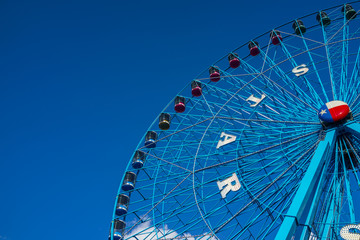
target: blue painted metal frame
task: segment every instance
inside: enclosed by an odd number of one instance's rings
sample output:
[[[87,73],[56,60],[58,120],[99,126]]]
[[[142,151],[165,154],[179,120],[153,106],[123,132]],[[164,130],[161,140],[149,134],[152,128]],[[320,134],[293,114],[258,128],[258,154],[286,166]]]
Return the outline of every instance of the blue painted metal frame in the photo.
[[[275,240],[290,240],[294,235],[296,231],[298,226],[301,224],[300,219],[307,215],[304,212],[304,211],[308,205],[310,198],[314,193],[315,190],[319,191],[318,184],[319,186],[319,178],[322,178],[321,173],[328,155],[333,151],[337,134],[337,129],[332,129],[326,133],[325,139],[319,143],[316,151],[311,160],[311,162],[304,177],[291,205],[277,234]]]
[[[325,176],[325,171],[327,164],[326,159],[329,159],[329,155],[334,151],[336,141],[338,133],[350,133],[359,137],[360,137],[360,124],[355,122],[350,122],[341,127],[332,129],[327,132],[324,140],[320,142],[311,160],[311,162],[291,205],[277,234],[275,240],[287,240],[292,238],[297,232],[299,226],[302,228],[301,235],[300,239],[308,239],[310,235],[310,226],[314,217],[316,207]],[[305,209],[310,212],[305,213]],[[312,196],[314,200],[310,200]],[[332,219],[332,216],[327,217]],[[327,230],[323,233],[326,234]]]
[[[358,137],[360,137],[360,124],[358,123],[352,122],[346,125],[345,126],[345,131],[354,135]]]
[[[311,226],[314,220],[320,197],[321,197],[322,189],[324,182],[326,174],[326,171],[328,167],[329,163],[329,161],[325,161],[324,166],[322,170],[321,175],[318,182],[317,187],[313,196],[313,200],[311,201],[311,205],[309,209],[304,228],[302,231],[300,239],[309,239],[309,238],[311,234]]]

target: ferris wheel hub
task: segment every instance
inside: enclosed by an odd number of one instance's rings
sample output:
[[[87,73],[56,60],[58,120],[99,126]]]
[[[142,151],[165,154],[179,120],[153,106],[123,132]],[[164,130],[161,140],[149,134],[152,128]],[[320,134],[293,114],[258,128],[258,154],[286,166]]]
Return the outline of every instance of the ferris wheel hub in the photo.
[[[350,111],[348,104],[342,101],[336,101],[338,100],[334,101],[331,101],[323,105],[319,110],[318,116],[321,121],[327,123],[331,123],[338,122],[344,119],[349,115]]]

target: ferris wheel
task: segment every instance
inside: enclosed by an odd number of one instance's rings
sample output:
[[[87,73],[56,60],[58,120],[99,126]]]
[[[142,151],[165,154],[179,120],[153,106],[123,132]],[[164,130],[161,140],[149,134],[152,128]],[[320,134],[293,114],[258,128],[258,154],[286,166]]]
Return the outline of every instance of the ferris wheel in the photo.
[[[109,240],[130,239],[138,240],[147,239],[277,239],[360,239],[360,83],[360,17],[356,16],[360,8],[360,0],[316,12],[292,21],[263,34],[232,51],[210,66],[186,86],[164,109],[145,134],[131,158],[124,174],[116,200]]]

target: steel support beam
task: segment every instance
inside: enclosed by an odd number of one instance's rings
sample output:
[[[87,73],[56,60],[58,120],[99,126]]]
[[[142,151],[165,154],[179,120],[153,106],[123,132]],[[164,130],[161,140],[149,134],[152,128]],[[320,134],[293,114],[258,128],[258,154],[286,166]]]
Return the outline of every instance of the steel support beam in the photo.
[[[327,132],[324,140],[320,142],[312,158],[309,166],[304,176],[298,189],[287,213],[285,217],[275,238],[275,240],[291,240],[300,224],[300,219],[307,218],[309,213],[303,211],[312,203],[311,196],[316,196],[315,192],[318,187],[321,176],[325,162],[333,151],[334,149],[337,133],[337,129],[332,129]]]
[[[322,188],[325,180],[326,175],[326,171],[329,165],[329,161],[325,161],[324,166],[325,166],[322,171],[320,176],[317,182],[318,182],[313,198],[311,202],[311,206],[310,206],[305,224],[304,228],[302,232],[300,240],[301,239],[308,239],[311,235],[311,226],[314,220],[314,219],[318,205],[318,202],[320,198],[322,192]]]
[[[350,133],[358,137],[359,139],[360,137],[360,124],[355,122],[351,122],[351,123],[345,125],[344,129],[346,133],[347,132]]]

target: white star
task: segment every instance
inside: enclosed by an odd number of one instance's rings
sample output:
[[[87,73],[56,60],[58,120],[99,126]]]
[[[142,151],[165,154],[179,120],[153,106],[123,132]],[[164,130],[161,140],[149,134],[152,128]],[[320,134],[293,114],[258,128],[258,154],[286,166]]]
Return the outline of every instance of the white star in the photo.
[[[326,113],[326,109],[322,109],[324,110],[321,110],[320,114],[321,116]]]

